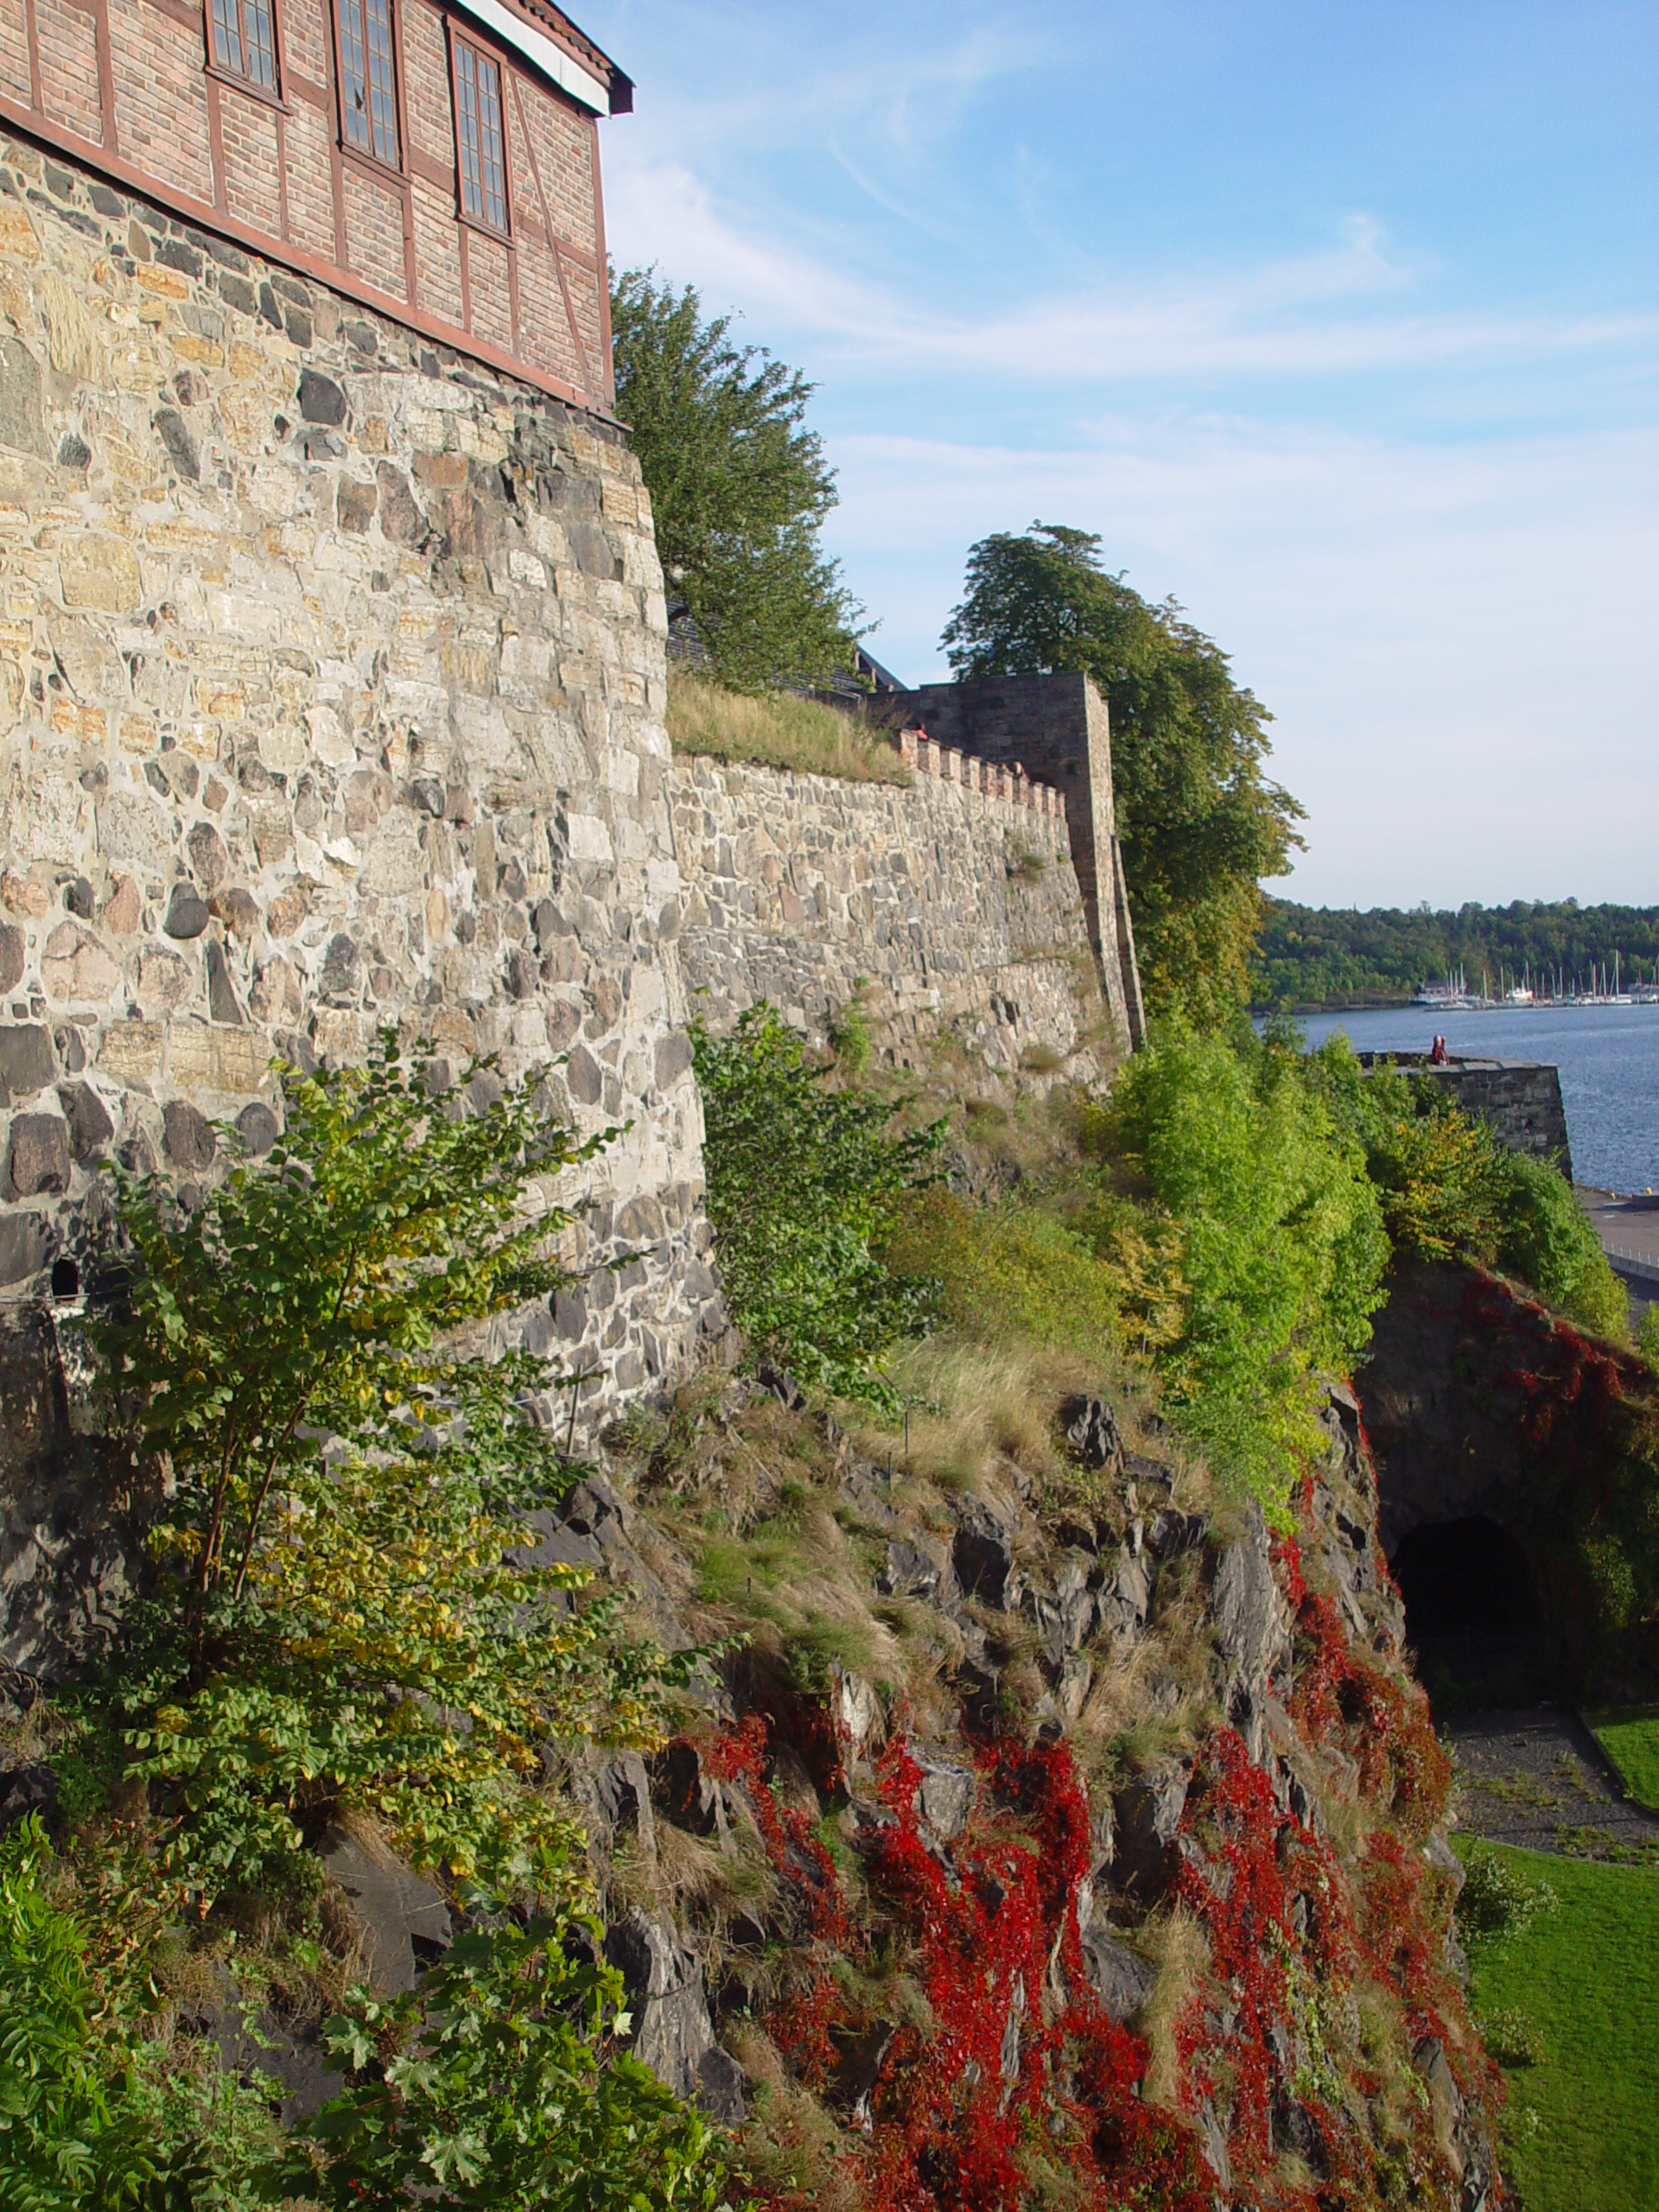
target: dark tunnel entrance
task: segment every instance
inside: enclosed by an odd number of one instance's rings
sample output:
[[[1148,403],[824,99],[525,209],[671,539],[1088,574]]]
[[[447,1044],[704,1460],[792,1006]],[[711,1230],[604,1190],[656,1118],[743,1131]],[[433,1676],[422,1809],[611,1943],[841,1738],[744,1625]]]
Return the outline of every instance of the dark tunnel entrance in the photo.
[[[1390,1565],[1405,1604],[1408,1641],[1418,1653],[1419,1672],[1437,1710],[1462,1706],[1513,1706],[1549,1697],[1556,1689],[1555,1641],[1548,1630],[1526,1555],[1511,1535],[1484,1516],[1418,1526],[1401,1539]]]

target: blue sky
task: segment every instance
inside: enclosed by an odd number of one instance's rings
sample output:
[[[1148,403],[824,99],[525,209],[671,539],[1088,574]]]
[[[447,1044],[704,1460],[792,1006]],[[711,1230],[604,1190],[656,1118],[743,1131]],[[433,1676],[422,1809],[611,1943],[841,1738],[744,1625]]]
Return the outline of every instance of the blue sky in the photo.
[[[1439,4],[945,6],[584,0],[577,18],[638,80],[637,113],[601,127],[610,248],[620,266],[654,264],[818,383],[813,413],[841,481],[826,540],[879,626],[870,647],[907,681],[947,673],[938,644],[973,539],[1039,518],[1099,531],[1109,562],[1148,597],[1177,596],[1275,715],[1274,769],[1310,813],[1291,895],[1333,905],[1570,897],[1659,900],[1659,9],[1645,5]]]

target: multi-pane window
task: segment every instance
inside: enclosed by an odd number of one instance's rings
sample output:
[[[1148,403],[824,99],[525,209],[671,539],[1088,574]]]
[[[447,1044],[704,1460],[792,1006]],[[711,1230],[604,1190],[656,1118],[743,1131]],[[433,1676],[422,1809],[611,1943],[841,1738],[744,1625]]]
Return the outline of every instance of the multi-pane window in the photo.
[[[213,60],[220,68],[274,94],[277,88],[272,0],[212,0],[211,14]]]
[[[397,98],[391,0],[338,0],[342,126],[346,143],[396,168],[399,164]]]
[[[506,187],[503,144],[500,73],[497,62],[458,38],[454,44],[457,130],[462,213],[500,232],[507,230]]]

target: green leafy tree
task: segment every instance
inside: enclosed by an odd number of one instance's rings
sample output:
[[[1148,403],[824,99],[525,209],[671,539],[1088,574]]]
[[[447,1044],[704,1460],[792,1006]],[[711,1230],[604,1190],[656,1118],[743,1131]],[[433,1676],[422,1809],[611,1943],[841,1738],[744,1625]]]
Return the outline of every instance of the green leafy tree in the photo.
[[[933,1179],[945,1124],[893,1135],[894,1106],[827,1086],[826,1071],[807,1066],[803,1045],[767,1004],[747,1010],[732,1036],[721,1040],[694,1025],[692,1048],[704,1106],[708,1201],[726,1294],[734,1319],[757,1349],[785,1362],[804,1382],[888,1407],[897,1403],[881,1356],[896,1339],[924,1327],[932,1292],[926,1277],[895,1273],[886,1258],[911,1194]]]
[[[614,281],[611,304],[618,412],[629,427],[651,499],[672,614],[688,616],[718,678],[738,690],[817,679],[851,665],[859,613],[819,543],[819,527],[836,503],[835,480],[817,434],[804,426],[813,385],[763,349],[733,342],[729,315],[704,320],[698,292],[655,284],[651,272],[632,270]]]
[[[965,597],[947,622],[942,640],[958,680],[1052,671],[1081,671],[1093,678],[1109,703],[1117,819],[1147,995],[1154,1010],[1181,1009],[1201,1027],[1222,1022],[1249,998],[1250,957],[1262,902],[1258,880],[1282,873],[1300,841],[1293,828],[1303,810],[1263,772],[1268,715],[1251,694],[1233,683],[1226,655],[1187,620],[1173,600],[1154,606],[1103,566],[1099,537],[1074,528],[1034,523],[1026,534],[995,533],[975,544],[968,557]]]
[[[83,1702],[118,1719],[129,1777],[151,1785],[168,1821],[163,1862],[207,1898],[268,1875],[346,1808],[385,1819],[416,1859],[462,1875],[569,1858],[575,1838],[521,1778],[537,1774],[543,1740],[587,1734],[650,1743],[662,1683],[684,1678],[685,1663],[621,1641],[611,1595],[566,1614],[556,1593],[587,1575],[524,1565],[527,1513],[556,1502],[573,1479],[553,1440],[521,1408],[550,1378],[538,1359],[451,1357],[438,1341],[546,1293],[563,1277],[545,1252],[568,1214],[525,1206],[526,1185],[591,1157],[606,1135],[583,1141],[547,1117],[536,1079],[505,1089],[481,1113],[432,1091],[429,1060],[404,1065],[388,1031],[364,1069],[285,1080],[287,1132],[263,1168],[238,1167],[187,1214],[161,1177],[123,1184],[122,1214],[135,1254],[129,1295],[101,1329],[102,1346],[142,1446],[168,1456],[175,1495],[151,1541],[160,1572],[109,1680]]]

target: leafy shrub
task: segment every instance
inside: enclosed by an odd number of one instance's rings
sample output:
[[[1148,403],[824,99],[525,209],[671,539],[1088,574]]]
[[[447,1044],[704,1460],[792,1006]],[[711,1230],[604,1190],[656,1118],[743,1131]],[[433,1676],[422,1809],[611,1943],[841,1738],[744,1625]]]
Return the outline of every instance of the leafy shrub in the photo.
[[[1542,2065],[1546,2054],[1542,2035],[1530,2015],[1518,2006],[1496,2007],[1481,2014],[1478,2024],[1489,2055],[1500,2065],[1510,2070]]]
[[[626,2024],[621,1975],[594,1955],[601,1929],[554,1912],[518,1923],[496,1899],[481,1895],[472,1901],[490,1923],[458,1939],[415,1990],[384,2002],[364,1998],[326,2026],[324,2046],[349,2069],[348,2087],[315,2118],[268,2178],[275,2192],[351,2212],[398,2212],[421,2198],[454,2212],[711,2212],[724,2201],[724,2172],[710,2129],[630,2056],[600,2056],[607,2040]]]
[[[1382,1065],[1366,1073],[1345,1037],[1338,1033],[1307,1059],[1308,1081],[1338,1120],[1364,1147],[1368,1172],[1381,1194],[1386,1224],[1395,1245],[1431,1260],[1465,1257],[1498,1264],[1583,1327],[1618,1339],[1628,1335],[1627,1300],[1587,1217],[1565,1178],[1551,1165],[1505,1150],[1489,1125],[1459,1110],[1433,1082]]]
[[[931,1179],[945,1124],[893,1135],[896,1107],[827,1087],[823,1071],[807,1067],[801,1042],[766,1004],[746,1011],[733,1035],[721,1040],[694,1025],[692,1047],[704,1105],[708,1208],[733,1319],[758,1349],[787,1363],[804,1382],[889,1408],[898,1402],[883,1369],[883,1354],[894,1339],[924,1327],[931,1294],[926,1281],[894,1273],[883,1256],[911,1194]]]
[[[127,2206],[231,2212],[254,2201],[245,2191],[250,2165],[270,2134],[270,2113],[261,2098],[217,2071],[215,2046],[207,2066],[168,2066],[160,2046],[144,2042],[122,1998],[131,1994],[94,1974],[87,1958],[87,1933],[73,1915],[54,1904],[45,1885],[52,1855],[35,1816],[0,1840],[0,2202],[11,2212],[112,2212]]]
[[[1490,1257],[1495,1249],[1503,1188],[1503,1154],[1488,1124],[1462,1114],[1434,1084],[1409,1077],[1390,1064],[1363,1069],[1347,1038],[1338,1032],[1306,1059],[1309,1087],[1326,1105],[1338,1126],[1363,1146],[1368,1173],[1379,1192],[1386,1225],[1394,1244],[1432,1261],[1471,1254]]]
[[[871,1062],[873,1048],[861,1000],[856,996],[830,1018],[827,1025],[830,1047],[841,1069],[847,1076],[859,1077],[867,1073]]]
[[[1498,1262],[1534,1288],[1549,1303],[1594,1333],[1617,1339],[1628,1338],[1628,1297],[1607,1261],[1592,1223],[1564,1177],[1555,1168],[1522,1155],[1505,1154],[1497,1241]]]
[[[1120,1315],[1117,1276],[1095,1255],[1085,1235],[1039,1205],[1009,1201],[995,1205],[974,1205],[941,1185],[923,1192],[891,1249],[894,1268],[937,1281],[939,1307],[958,1328],[985,1341],[1012,1335],[1044,1346],[1098,1353],[1116,1341]]]
[[[1476,1846],[1465,1858],[1465,1880],[1458,1899],[1456,1915],[1460,1931],[1468,1938],[1507,1942],[1522,1936],[1537,1918],[1559,1910],[1559,1895],[1546,1878],[1530,1878],[1511,1861],[1490,1848]]]
[[[165,1863],[201,1894],[264,1878],[346,1807],[371,1810],[421,1863],[502,1872],[566,1840],[563,1827],[518,1779],[538,1771],[537,1743],[556,1734],[649,1741],[659,1684],[685,1667],[617,1643],[613,1597],[563,1618],[554,1594],[587,1575],[512,1564],[533,1537],[522,1516],[557,1499],[571,1481],[550,1437],[520,1411],[520,1400],[548,1380],[539,1361],[448,1358],[433,1348],[438,1333],[512,1307],[560,1280],[541,1252],[568,1215],[547,1211],[526,1223],[520,1202],[525,1182],[591,1156],[596,1146],[547,1121],[533,1082],[506,1090],[481,1114],[440,1110],[425,1062],[404,1067],[387,1032],[365,1070],[287,1080],[287,1133],[262,1172],[239,1167],[187,1216],[158,1176],[122,1185],[123,1217],[137,1258],[126,1305],[103,1326],[102,1341],[143,1446],[169,1452],[175,1488],[168,1518],[151,1535],[161,1573],[98,1700],[114,1711],[128,1753],[127,1776],[157,1788],[167,1820]]]
[[[1095,1139],[1141,1179],[1153,1229],[1179,1232],[1180,1319],[1159,1357],[1185,1427],[1217,1452],[1239,1482],[1271,1504],[1283,1504],[1300,1455],[1322,1443],[1314,1420],[1321,1370],[1344,1372],[1370,1338],[1370,1316],[1381,1302],[1388,1248],[1380,1205],[1358,1145],[1344,1133],[1291,1052],[1171,1029],[1128,1064],[1095,1125]]]

